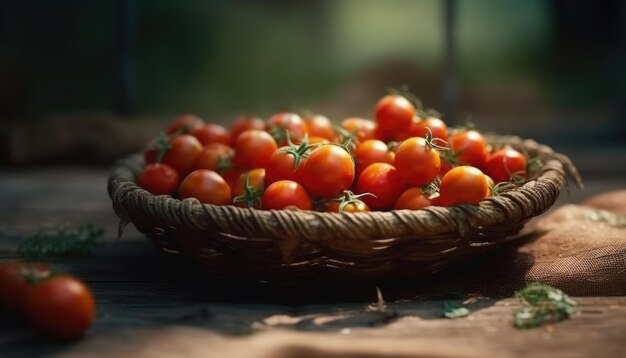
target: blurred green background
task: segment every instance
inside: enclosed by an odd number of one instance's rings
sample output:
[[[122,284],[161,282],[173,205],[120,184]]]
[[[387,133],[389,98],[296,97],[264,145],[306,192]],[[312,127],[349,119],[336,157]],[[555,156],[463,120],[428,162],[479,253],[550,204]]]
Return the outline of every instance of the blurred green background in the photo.
[[[455,110],[457,123],[469,117],[482,129],[523,135],[565,144],[589,139],[589,143],[624,143],[626,104],[626,6],[621,1],[475,0],[442,1],[432,0],[324,0],[312,1],[258,0],[218,1],[168,0],[84,1],[4,0],[1,6],[0,59],[0,118],[4,121],[34,121],[62,113],[104,112],[124,116],[150,116],[165,118],[188,111],[225,124],[238,113],[251,113],[264,116],[283,109],[320,111],[338,120],[349,115],[370,116],[376,99],[390,86],[405,84],[429,106],[445,112]],[[446,68],[446,6],[453,6],[454,66]],[[445,77],[452,78],[453,107],[445,107]]]

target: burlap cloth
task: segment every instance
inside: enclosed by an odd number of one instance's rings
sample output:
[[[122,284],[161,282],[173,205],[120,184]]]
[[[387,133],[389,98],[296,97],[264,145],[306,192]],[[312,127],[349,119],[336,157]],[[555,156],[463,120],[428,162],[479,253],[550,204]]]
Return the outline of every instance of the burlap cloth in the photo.
[[[423,293],[440,293],[457,291],[463,295],[473,295],[493,298],[508,297],[516,290],[533,281],[543,282],[554,286],[573,296],[619,296],[626,295],[626,189],[600,194],[589,198],[579,204],[568,204],[554,209],[530,222],[521,233],[522,237],[507,244],[499,250],[482,259],[446,273],[429,281]]]

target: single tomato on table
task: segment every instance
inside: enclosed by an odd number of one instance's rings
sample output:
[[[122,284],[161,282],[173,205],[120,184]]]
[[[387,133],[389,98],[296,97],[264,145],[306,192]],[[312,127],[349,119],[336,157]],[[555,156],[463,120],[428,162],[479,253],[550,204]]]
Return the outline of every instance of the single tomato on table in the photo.
[[[63,340],[71,340],[79,338],[92,323],[94,319],[96,310],[95,301],[89,288],[79,280],[70,276],[59,275],[43,280],[34,286],[26,302],[26,314],[30,323],[35,329],[48,336]]]
[[[52,274],[52,270],[48,265],[40,263],[32,263],[24,262],[11,261],[0,264],[0,307],[9,311],[19,313],[23,312],[25,308],[26,302],[32,291],[34,283],[48,277]]]

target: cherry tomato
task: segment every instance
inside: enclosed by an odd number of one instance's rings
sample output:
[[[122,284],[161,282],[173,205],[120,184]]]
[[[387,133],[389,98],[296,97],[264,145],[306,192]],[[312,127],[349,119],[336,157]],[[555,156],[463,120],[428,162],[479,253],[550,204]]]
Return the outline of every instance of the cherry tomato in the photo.
[[[427,142],[425,138],[417,137],[412,137],[402,142],[396,150],[395,166],[400,177],[407,183],[413,186],[420,186],[425,185],[433,181],[439,173],[441,165],[440,158],[437,150],[432,148]]]
[[[214,143],[211,145],[205,146],[194,163],[194,169],[205,169],[218,172],[218,173],[231,167],[231,160],[234,154],[234,150],[228,146],[222,145],[213,145],[218,143]]]
[[[202,126],[204,123],[200,118],[192,114],[187,114],[176,117],[169,125],[166,130],[166,134],[170,135],[174,134],[189,133],[198,127]]]
[[[365,195],[355,195],[350,191],[344,191],[343,196],[332,200],[326,203],[324,207],[324,211],[329,212],[347,212],[349,213],[366,212],[370,211],[370,208],[360,198]]]
[[[70,276],[55,276],[41,282],[34,287],[26,303],[26,312],[29,322],[35,329],[48,336],[63,340],[71,340],[79,338],[92,323],[95,316],[95,302],[91,291],[84,283]]]
[[[172,139],[170,143],[170,149],[165,154],[161,163],[168,165],[177,171],[182,175],[188,174],[193,168],[195,161],[203,149],[202,144],[193,135],[183,134]]]
[[[154,163],[146,166],[137,178],[137,185],[155,195],[170,195],[176,192],[177,189],[180,182],[180,177],[177,171],[166,164]]]
[[[527,159],[522,153],[510,147],[505,147],[507,148],[500,149],[489,155],[484,165],[485,173],[491,177],[496,183],[507,181],[514,175],[526,176]]]
[[[414,210],[418,210],[431,205],[431,200],[430,202],[429,196],[422,193],[420,188],[412,187],[405,190],[400,196],[394,205],[394,209],[398,210],[403,209]]]
[[[332,122],[326,117],[321,115],[315,115],[305,118],[304,120],[308,130],[309,137],[319,137],[327,139],[329,141],[334,141],[336,137]]]
[[[487,176],[479,169],[471,166],[459,166],[451,169],[441,180],[440,187],[440,195],[436,202],[438,205],[447,206],[465,204],[477,204],[485,198],[489,192],[489,188]]]
[[[454,134],[449,137],[449,143],[452,149],[457,155],[457,160],[461,163],[471,165],[477,167],[482,167],[487,157],[488,153],[487,143],[483,136],[478,131],[473,130],[466,131]]]
[[[32,281],[36,281],[47,278],[52,272],[48,265],[37,263],[27,263],[11,261],[0,264],[0,306],[9,311],[20,313],[24,310],[26,302],[32,291],[33,287]]]
[[[371,139],[375,138],[376,123],[370,120],[356,117],[346,118],[341,124],[341,127],[349,133],[353,134],[356,142],[359,143]]]
[[[270,184],[280,180],[290,180],[300,182],[305,162],[306,162],[307,158],[297,152],[297,148],[286,146],[280,148],[273,153],[266,167],[266,180],[267,184]],[[296,163],[296,158],[298,158],[298,163]]]
[[[318,147],[312,150],[309,155],[303,166],[300,179],[302,184],[307,190],[312,195],[320,197],[334,197],[338,196],[345,190],[349,189],[354,179],[355,168],[352,156],[343,148],[334,144],[326,144]]]
[[[309,195],[303,186],[296,182],[288,180],[282,180],[270,184],[265,190],[262,197],[262,208],[266,210],[279,210],[291,207],[295,207],[302,210],[312,210],[312,202]]]
[[[307,126],[302,117],[294,113],[284,112],[273,114],[268,120],[268,125],[273,135],[280,145],[287,145],[287,134],[292,139],[296,140],[304,137],[308,130]]]
[[[382,163],[394,164],[396,154],[388,147],[386,143],[376,139],[371,139],[362,142],[357,146],[353,154],[355,161],[356,176],[358,177],[363,170],[369,165],[377,162]]]
[[[241,174],[240,175],[233,187],[233,199],[236,206],[243,207],[249,207],[260,208],[261,204],[261,196],[265,188],[266,184],[265,176],[266,170],[262,168],[257,168]]]
[[[272,155],[278,147],[276,141],[269,133],[259,130],[247,130],[241,134],[237,140],[235,147],[235,153],[234,162],[246,169],[262,168],[266,167]]]
[[[413,122],[408,132],[409,137],[419,137],[426,138],[429,129],[433,139],[434,138],[439,138],[447,142],[448,136],[448,132],[446,124],[440,119],[432,116],[425,119],[420,119],[416,117],[417,120]]]
[[[413,118],[415,115],[415,108],[411,102],[404,97],[399,95],[391,94],[383,97],[379,100],[376,106],[375,113],[376,122],[380,137],[378,138],[384,140],[402,133],[407,133],[412,124]]]
[[[241,116],[234,121],[231,127],[230,133],[231,141],[230,146],[234,147],[238,138],[240,134],[247,130],[253,129],[260,130],[265,130],[266,126],[265,122],[261,118],[250,116]]]
[[[357,193],[370,193],[374,196],[363,196],[361,200],[365,202],[372,210],[390,210],[404,190],[405,186],[396,169],[394,166],[386,163],[374,163],[365,168],[357,180],[356,189]]]
[[[226,145],[230,145],[230,134],[227,129],[220,125],[213,123],[207,123],[192,130],[190,133],[198,139],[201,144],[205,146],[212,143],[220,143]]]
[[[227,205],[232,203],[231,189],[225,180],[220,175],[213,171],[200,169],[191,173],[186,177],[183,180],[180,185],[179,194],[182,199],[191,197],[196,198],[202,203],[218,205]]]

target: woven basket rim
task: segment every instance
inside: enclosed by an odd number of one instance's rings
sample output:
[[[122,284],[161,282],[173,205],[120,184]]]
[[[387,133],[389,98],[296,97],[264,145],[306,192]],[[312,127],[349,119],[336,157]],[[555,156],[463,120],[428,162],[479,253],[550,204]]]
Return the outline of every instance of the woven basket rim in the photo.
[[[582,180],[576,168],[567,156],[555,152],[549,147],[530,139],[524,139],[514,136],[488,135],[489,140],[508,144],[522,149],[534,157],[538,157],[544,164],[538,177],[499,196],[487,198],[477,205],[460,205],[449,207],[432,206],[419,210],[404,210],[376,211],[361,213],[332,213],[312,211],[282,210],[262,210],[237,207],[233,205],[219,206],[201,203],[195,198],[179,199],[166,195],[154,195],[136,185],[135,177],[143,165],[143,157],[139,154],[134,154],[119,161],[111,172],[108,182],[108,190],[115,212],[120,218],[120,234],[133,215],[140,215],[156,223],[199,230],[211,228],[243,237],[290,237],[297,236],[310,241],[329,239],[328,235],[335,237],[367,238],[374,240],[411,235],[433,235],[455,232],[463,236],[470,228],[521,222],[544,212],[556,201],[561,189],[567,185],[567,175],[572,178],[578,186],[582,188]],[[333,231],[336,227],[338,232],[328,233],[329,228]],[[323,229],[325,237],[319,238]]]

